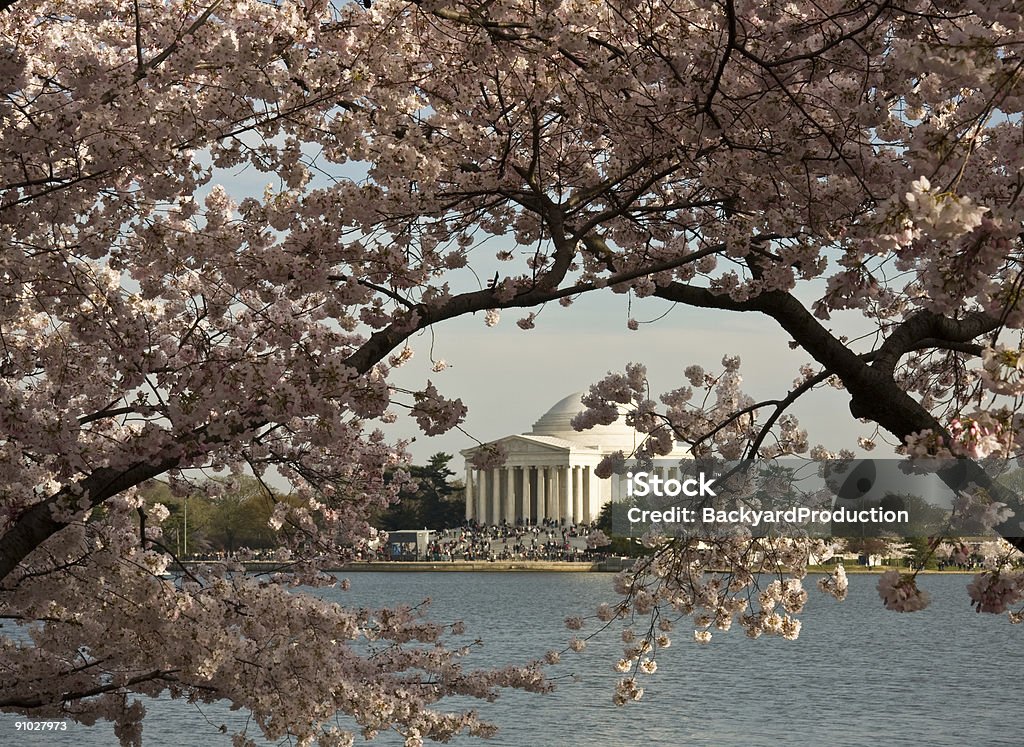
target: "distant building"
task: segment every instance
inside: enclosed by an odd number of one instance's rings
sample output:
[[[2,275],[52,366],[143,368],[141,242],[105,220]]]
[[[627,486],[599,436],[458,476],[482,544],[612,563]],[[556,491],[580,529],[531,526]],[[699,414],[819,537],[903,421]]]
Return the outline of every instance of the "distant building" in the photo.
[[[405,559],[414,560],[423,560],[427,559],[429,544],[435,533],[431,530],[405,530],[393,531],[389,533],[390,554],[391,559],[400,560]]]
[[[572,429],[571,419],[586,408],[581,400],[586,392],[576,392],[562,399],[534,423],[531,433],[507,436],[494,442],[502,445],[509,455],[504,467],[487,470],[474,469],[469,461],[480,446],[461,451],[466,459],[466,520],[490,525],[523,521],[534,524],[550,519],[560,523],[584,523],[596,520],[602,506],[613,498],[613,481],[598,479],[593,470],[605,456],[621,450],[627,457],[642,443],[644,436],[620,419],[613,424],[595,427],[582,432]]]

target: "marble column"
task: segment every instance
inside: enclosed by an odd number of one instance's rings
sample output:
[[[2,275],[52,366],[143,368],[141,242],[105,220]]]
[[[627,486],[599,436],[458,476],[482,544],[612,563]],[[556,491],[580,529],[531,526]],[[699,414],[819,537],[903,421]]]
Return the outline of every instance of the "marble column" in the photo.
[[[583,468],[583,489],[584,493],[583,498],[583,521],[588,522],[595,520],[595,505],[599,496],[595,496],[595,492],[598,488],[593,473],[593,469],[590,465]]]
[[[515,522],[515,507],[516,503],[515,492],[515,475],[516,467],[509,466],[505,468],[505,478],[504,513],[503,517],[508,525],[514,526]]]
[[[499,523],[500,509],[500,477],[499,468],[491,468],[491,476],[490,509],[488,516],[488,524],[495,524]]]
[[[523,469],[523,498],[522,502],[523,508],[523,512],[522,517],[525,523],[533,523],[532,494],[531,480],[532,474],[532,466],[525,466]]]
[[[473,502],[475,498],[474,493],[474,471],[467,462],[466,469],[466,476],[464,496],[465,500],[465,518],[467,522],[471,521],[474,517],[474,507]]]
[[[537,467],[537,519],[535,523],[540,524],[547,516],[547,495],[548,467]]]
[[[488,472],[482,469],[478,471],[478,479],[476,487],[476,507],[474,519],[477,523],[482,525],[486,523],[487,509],[488,483]]]
[[[567,524],[574,523],[575,519],[573,499],[575,482],[574,477],[575,477],[574,468],[571,464],[565,467],[566,482],[565,487],[565,511],[563,515]]]
[[[551,484],[550,488],[552,497],[549,501],[549,512],[556,525],[563,515],[562,486],[564,480],[561,466],[552,467]]]
[[[572,482],[573,488],[573,507],[572,514],[574,523],[578,524],[584,522],[584,516],[582,498],[583,467],[578,466],[572,467],[574,474],[574,478]]]

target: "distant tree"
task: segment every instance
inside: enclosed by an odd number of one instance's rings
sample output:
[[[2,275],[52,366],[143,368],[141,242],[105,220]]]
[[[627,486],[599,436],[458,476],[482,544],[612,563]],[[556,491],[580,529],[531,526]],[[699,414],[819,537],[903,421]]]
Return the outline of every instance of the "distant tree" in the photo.
[[[379,529],[391,531],[416,528],[420,528],[421,520],[419,507],[416,498],[410,495],[403,497],[399,495],[396,502],[379,512],[371,521],[372,525]]]
[[[197,492],[186,496],[175,496],[165,482],[151,481],[145,485],[142,491],[147,506],[162,504],[168,511],[170,516],[161,524],[162,532],[160,542],[165,548],[179,556],[210,550],[217,550],[232,553],[241,547],[266,548],[277,544],[275,533],[269,525],[274,506],[279,501],[288,499],[275,495],[269,495],[264,485],[251,476],[242,476],[224,484],[212,483],[215,487],[209,495]]]
[[[597,528],[604,532],[611,540],[609,545],[601,547],[600,551],[615,555],[637,557],[651,555],[653,551],[639,542],[639,535],[643,532],[628,533],[623,530],[631,526],[628,517],[628,512],[631,507],[648,508],[644,500],[635,497],[627,501],[609,501],[602,506],[596,522]]]
[[[212,549],[208,535],[212,506],[210,501],[203,496],[183,496],[171,498],[164,503],[171,514],[162,526],[162,544],[181,558],[195,553],[206,552]]]
[[[610,537],[623,534],[622,529],[629,525],[627,514],[630,508],[636,505],[635,501],[609,501],[602,506],[599,512],[597,520],[597,527],[603,531]]]
[[[904,540],[908,559],[914,568],[923,568],[932,569],[937,568],[938,562],[932,541],[926,537],[909,537]]]
[[[448,467],[453,455],[442,453],[437,453],[430,457],[426,466],[416,466],[412,468],[411,475],[417,482],[416,495],[420,503],[420,515],[423,526],[434,529],[457,527],[465,522],[464,487],[449,480],[456,474]]]
[[[866,504],[860,508],[877,508],[884,512],[906,512],[907,522],[866,521],[853,524],[832,524],[835,536],[846,538],[882,538],[894,541],[902,537],[938,535],[949,529],[950,510],[933,504],[921,496],[907,493],[898,494],[890,493],[879,499]]]
[[[865,557],[875,556],[884,557],[888,555],[892,547],[891,541],[880,537],[853,537],[843,539],[843,545],[846,552],[853,553]]]
[[[266,488],[254,478],[242,477],[223,494],[210,501],[210,511],[204,528],[214,548],[231,554],[241,547],[264,548],[274,545],[274,533],[271,529],[269,523],[276,500],[275,496],[267,494]]]
[[[435,453],[423,466],[415,465],[408,468],[413,483],[399,492],[397,502],[380,513],[375,522],[376,527],[390,531],[417,528],[441,529],[460,526],[464,521],[463,487],[449,480],[455,474],[448,466],[453,456],[445,453]]]
[[[924,536],[941,532],[950,518],[950,510],[933,504],[921,496],[912,494],[892,494],[884,496],[878,507],[887,511],[906,511],[910,522],[900,530],[904,536]]]

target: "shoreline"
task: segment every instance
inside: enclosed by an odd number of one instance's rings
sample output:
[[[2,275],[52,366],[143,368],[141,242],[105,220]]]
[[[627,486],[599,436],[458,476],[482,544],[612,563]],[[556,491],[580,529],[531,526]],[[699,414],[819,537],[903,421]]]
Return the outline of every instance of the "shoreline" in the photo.
[[[436,572],[440,573],[461,572],[504,572],[613,573],[630,568],[631,558],[613,558],[602,561],[575,562],[559,561],[464,561],[359,561],[344,565],[327,567],[325,571],[334,573],[371,572]],[[889,570],[896,570],[902,573],[912,573],[912,569],[896,566],[876,566],[844,565],[847,574],[881,574]],[[263,572],[287,569],[281,563],[270,561],[251,561],[243,563],[247,572]],[[917,571],[922,575],[973,575],[985,569],[929,569]],[[826,575],[832,572],[832,567],[814,566],[807,569],[808,575]],[[203,563],[190,561],[185,564],[191,568]]]
[[[329,569],[333,572],[364,572],[369,571],[392,572],[463,572],[472,571],[495,572],[602,572],[602,562],[530,561],[366,561]]]

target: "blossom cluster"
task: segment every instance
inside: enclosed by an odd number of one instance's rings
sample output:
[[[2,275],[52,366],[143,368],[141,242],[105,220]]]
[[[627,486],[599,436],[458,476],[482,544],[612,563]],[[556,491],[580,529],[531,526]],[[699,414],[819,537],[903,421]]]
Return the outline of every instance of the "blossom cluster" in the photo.
[[[906,612],[918,611],[927,607],[930,602],[930,594],[917,588],[915,576],[908,574],[902,574],[898,571],[890,569],[881,575],[877,584],[877,589],[885,607],[893,611]]]
[[[639,698],[628,693],[642,692],[634,677],[657,672],[656,652],[671,645],[670,631],[685,618],[693,625],[693,641],[703,644],[711,642],[714,631],[725,632],[737,623],[751,639],[770,634],[792,641],[798,638],[802,623],[796,616],[802,611],[809,597],[803,583],[810,558],[824,559],[830,556],[830,547],[821,540],[756,539],[740,532],[730,537],[714,536],[667,540],[654,544],[654,555],[639,559],[630,570],[618,574],[614,584],[622,599],[615,605],[603,604],[597,608],[595,617],[606,625],[617,619],[652,620],[648,633],[640,634],[631,626],[622,628],[623,654],[613,668],[619,673],[633,673],[616,692],[613,701],[620,705]],[[845,571],[840,567],[818,586],[840,600],[845,597],[847,586]],[[572,629],[579,629],[585,621],[575,617],[566,623]],[[761,586],[763,578],[775,578]]]
[[[967,588],[974,607],[979,612],[999,614],[1007,611],[1010,606],[1020,603],[1024,598],[1024,574],[1001,570],[997,569],[976,574]]]
[[[729,460],[758,456],[765,458],[807,453],[810,449],[806,432],[791,413],[774,412],[759,425],[755,400],[741,389],[740,356],[722,357],[722,373],[715,377],[696,365],[687,367],[685,373],[691,385],[667,392],[660,397],[662,409],[647,394],[649,390],[645,366],[631,363],[623,374],[611,373],[593,386],[583,400],[587,408],[573,419],[573,427],[579,430],[613,422],[620,417],[646,437],[631,456],[641,459],[667,455],[681,442],[686,445],[695,458],[714,456]],[[621,470],[626,454],[614,453],[605,457],[598,469],[599,476],[607,476]],[[703,389],[703,396],[696,396],[693,387]],[[759,444],[756,454],[750,452],[755,443]],[[778,404],[773,402],[762,406],[767,409]]]

